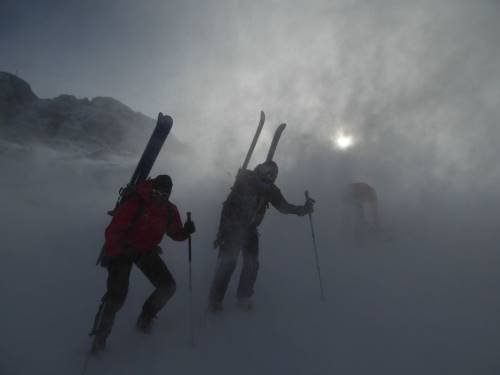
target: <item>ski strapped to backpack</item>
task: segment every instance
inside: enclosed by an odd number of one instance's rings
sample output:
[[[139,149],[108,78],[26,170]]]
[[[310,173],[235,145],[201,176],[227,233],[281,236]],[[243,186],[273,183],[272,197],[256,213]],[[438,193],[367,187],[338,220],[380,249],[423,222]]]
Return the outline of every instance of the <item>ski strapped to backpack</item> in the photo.
[[[115,205],[114,209],[108,212],[109,215],[113,216],[116,211],[124,201],[125,202],[130,196],[136,195],[135,187],[147,179],[155,162],[158,155],[161,150],[164,143],[170,132],[173,125],[173,119],[167,115],[163,115],[160,111],[155,128],[146,146],[135,170],[130,181],[125,188],[120,188],[119,192],[119,196]],[[96,265],[100,264],[104,253],[104,245],[96,261]]]
[[[245,169],[247,168],[255,147],[263,127],[265,120],[265,114],[262,110],[260,113],[260,120],[256,131],[251,144],[244,161],[241,169]],[[279,141],[282,134],[287,124],[283,123],[278,126],[278,127],[275,131],[268,153],[265,160],[269,161],[273,160],[274,155]]]
[[[242,166],[241,169],[246,169],[248,165],[258,139],[262,130],[265,120],[265,114],[262,110],[260,113],[260,120],[255,134],[253,138],[252,142],[248,151],[246,157]]]
[[[284,130],[287,124],[283,123],[279,125],[274,134],[273,139],[266,158],[266,161],[272,161],[279,141],[282,133]]]

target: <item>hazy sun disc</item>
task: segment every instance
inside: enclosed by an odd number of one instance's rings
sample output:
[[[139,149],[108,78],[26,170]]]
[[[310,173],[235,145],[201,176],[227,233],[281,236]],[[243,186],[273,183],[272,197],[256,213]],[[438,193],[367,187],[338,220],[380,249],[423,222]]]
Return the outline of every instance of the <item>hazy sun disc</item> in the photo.
[[[344,135],[340,135],[336,138],[335,142],[337,146],[341,149],[346,149],[353,145],[353,140],[351,136]]]

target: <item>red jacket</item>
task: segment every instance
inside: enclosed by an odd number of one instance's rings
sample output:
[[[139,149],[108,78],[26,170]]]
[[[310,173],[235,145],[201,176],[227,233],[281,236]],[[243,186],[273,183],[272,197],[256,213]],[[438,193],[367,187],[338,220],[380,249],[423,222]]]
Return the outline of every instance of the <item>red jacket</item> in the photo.
[[[151,198],[152,180],[147,180],[138,186],[136,190],[139,196],[134,196],[129,198],[119,207],[112,220],[105,232],[105,247],[106,255],[111,256],[115,256],[121,254],[124,245],[126,244],[141,252],[150,251],[159,245],[165,233],[174,240],[179,241],[183,241],[189,236],[185,233],[177,207],[169,201],[164,203],[156,202]],[[133,228],[129,228],[131,224],[135,220]]]

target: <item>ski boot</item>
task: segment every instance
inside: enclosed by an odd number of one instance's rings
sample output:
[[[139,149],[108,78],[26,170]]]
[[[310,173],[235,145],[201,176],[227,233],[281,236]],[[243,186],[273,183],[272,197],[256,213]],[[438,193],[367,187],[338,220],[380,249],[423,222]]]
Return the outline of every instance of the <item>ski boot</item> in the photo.
[[[102,336],[103,335],[96,334],[92,343],[90,354],[94,356],[99,357],[102,355],[105,350],[106,344],[106,337]]]
[[[151,334],[153,325],[156,318],[155,316],[152,316],[143,312],[142,312],[138,319],[136,323],[137,330],[145,334]]]

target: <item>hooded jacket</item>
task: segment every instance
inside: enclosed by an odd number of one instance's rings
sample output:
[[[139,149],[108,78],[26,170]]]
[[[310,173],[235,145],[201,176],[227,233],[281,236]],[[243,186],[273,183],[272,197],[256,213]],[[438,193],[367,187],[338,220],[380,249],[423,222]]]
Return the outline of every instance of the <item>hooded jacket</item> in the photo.
[[[141,252],[145,252],[150,251],[156,248],[162,240],[165,233],[171,238],[176,241],[182,241],[188,238],[187,234],[184,230],[177,207],[169,201],[161,202],[154,200],[151,196],[151,192],[153,183],[150,179],[138,185],[136,189],[137,194],[129,198],[119,207],[112,220],[105,232],[105,253],[109,256],[116,256],[122,254],[125,245]]]
[[[220,227],[230,227],[239,226],[243,228],[252,227],[258,227],[264,218],[266,210],[270,204],[283,214],[289,214],[304,215],[306,212],[303,206],[298,206],[291,204],[285,199],[280,190],[274,183],[264,181],[254,171],[248,170],[240,170],[231,192],[226,200],[223,204]]]

